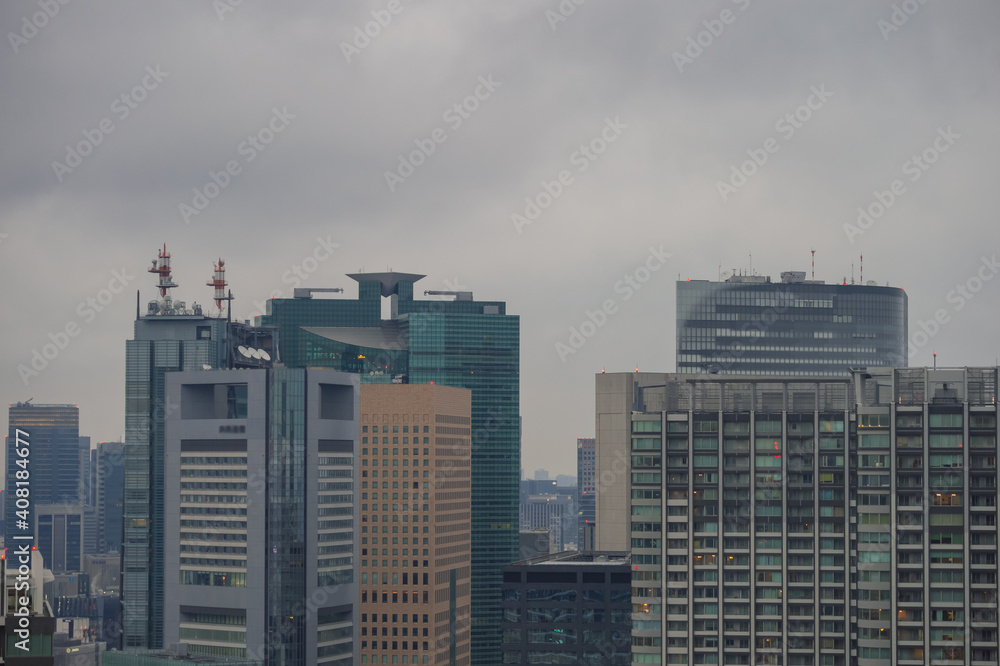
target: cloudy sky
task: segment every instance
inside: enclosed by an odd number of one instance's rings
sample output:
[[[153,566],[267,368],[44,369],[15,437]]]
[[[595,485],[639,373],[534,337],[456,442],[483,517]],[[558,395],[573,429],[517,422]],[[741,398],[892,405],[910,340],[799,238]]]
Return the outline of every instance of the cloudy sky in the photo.
[[[274,291],[289,296],[295,279],[309,286],[341,286],[354,298],[357,288],[343,273],[390,269],[427,274],[417,289],[471,289],[479,299],[504,300],[521,321],[523,468],[575,471],[575,438],[594,434],[593,376],[597,371],[674,370],[675,281],[749,268],[776,277],[782,270],[809,270],[810,249],[816,249],[816,279],[859,278],[862,253],[865,278],[908,290],[913,365],[929,364],[934,349],[942,366],[995,364],[999,297],[997,190],[1000,5],[994,2],[717,2],[477,1],[274,2],[227,0],[160,3],[9,0],[0,4],[0,273],[6,302],[0,363],[5,401],[78,402],[82,432],[97,441],[121,438],[124,428],[124,342],[132,333],[137,288],[144,303],[155,296],[147,267],[164,241],[174,256],[175,298],[209,305],[212,260],[226,259],[237,318],[249,318]],[[611,313],[591,337],[572,342],[570,334],[609,300]],[[929,337],[913,337],[936,313],[945,322]],[[53,359],[31,358],[49,342],[64,344]],[[317,248],[333,247],[328,259],[313,262]]]

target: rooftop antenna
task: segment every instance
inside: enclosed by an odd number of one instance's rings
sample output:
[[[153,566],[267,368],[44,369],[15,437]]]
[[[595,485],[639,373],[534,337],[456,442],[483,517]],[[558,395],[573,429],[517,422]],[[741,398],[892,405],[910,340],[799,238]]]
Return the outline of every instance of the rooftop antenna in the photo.
[[[227,311],[231,306],[232,295],[231,291],[227,297],[225,288],[229,285],[225,278],[225,262],[220,257],[218,262],[214,264],[214,269],[213,278],[205,284],[214,288],[214,297],[221,317],[222,301],[227,301]]]
[[[152,260],[152,267],[147,271],[159,275],[158,285],[161,297],[166,297],[168,289],[178,286],[171,281],[170,254],[166,249],[165,242],[162,249],[158,251],[158,259]]]
[[[852,278],[851,284],[853,285],[855,284],[854,275],[854,264],[852,261],[851,265],[852,269],[851,279]]]
[[[751,277],[754,273],[753,274],[752,261],[752,252],[748,252],[750,265],[749,270],[751,271],[750,272]]]
[[[936,351],[934,352],[933,353],[933,368],[936,369],[936,360],[937,355]]]
[[[228,301],[227,306],[226,335],[227,341],[232,339],[231,325],[232,323],[231,316],[231,302],[233,298],[231,291],[229,289],[226,300]],[[233,368],[233,353],[232,346],[230,343],[227,347],[227,351],[226,368]]]
[[[863,252],[860,256],[860,271],[859,282],[860,284],[864,284],[863,275]]]
[[[815,281],[815,249],[811,249],[812,263],[812,281]]]

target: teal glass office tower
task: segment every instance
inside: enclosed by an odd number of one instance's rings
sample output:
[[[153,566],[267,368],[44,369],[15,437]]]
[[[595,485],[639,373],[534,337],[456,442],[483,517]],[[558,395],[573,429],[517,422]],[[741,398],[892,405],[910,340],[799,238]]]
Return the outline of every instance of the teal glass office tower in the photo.
[[[296,290],[296,298],[268,300],[268,313],[260,318],[260,323],[278,329],[281,358],[288,367],[327,367],[360,374],[362,383],[436,383],[472,390],[472,574],[472,665],[499,663],[502,566],[518,559],[519,416],[519,316],[507,315],[504,301],[475,301],[470,292],[450,292],[455,301],[413,300],[414,285],[423,275],[390,272],[349,275],[360,284],[358,299],[313,299],[309,289]],[[381,297],[391,298],[391,320],[381,320]]]
[[[152,313],[135,321],[134,339],[126,341],[126,424],[122,560],[122,649],[163,648],[163,505],[165,420],[171,409],[165,398],[165,381],[168,371],[199,370],[205,366],[220,367],[226,360],[225,339],[226,321],[198,315]]]
[[[165,423],[178,406],[167,400],[166,381],[167,373],[222,368],[258,368],[270,364],[276,350],[272,330],[251,327],[222,317],[221,303],[232,298],[221,294],[225,283],[222,262],[216,265],[215,279],[208,286],[215,286],[217,311],[210,317],[199,304],[172,300],[169,290],[177,286],[170,277],[170,255],[164,247],[148,271],[158,276],[159,299],[147,302],[146,315],[140,315],[138,297],[133,339],[126,341],[124,480],[122,511],[121,577],[122,627],[120,647],[124,650],[159,649],[164,647],[164,517]]]

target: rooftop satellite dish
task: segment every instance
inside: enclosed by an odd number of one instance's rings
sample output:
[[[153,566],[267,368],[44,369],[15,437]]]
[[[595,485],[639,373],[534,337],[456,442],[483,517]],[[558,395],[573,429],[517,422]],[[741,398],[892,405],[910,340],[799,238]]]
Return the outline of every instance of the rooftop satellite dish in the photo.
[[[265,361],[270,361],[271,359],[270,355],[265,350],[261,349],[260,349],[258,350],[257,350],[261,359]]]
[[[238,346],[237,350],[240,354],[246,358],[252,358],[252,357],[247,347],[241,345],[239,346]]]
[[[248,351],[252,359],[261,359],[261,356],[260,351],[254,348],[247,348]]]

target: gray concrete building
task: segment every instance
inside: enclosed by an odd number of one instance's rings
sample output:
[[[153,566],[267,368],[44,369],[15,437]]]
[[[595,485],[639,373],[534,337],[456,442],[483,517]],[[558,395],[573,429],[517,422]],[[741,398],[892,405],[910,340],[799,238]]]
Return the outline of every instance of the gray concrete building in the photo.
[[[353,569],[358,555],[354,518],[359,511],[354,483],[359,474],[357,451],[360,401],[358,375],[327,370],[276,368],[179,372],[166,375],[166,399],[177,408],[167,415],[164,468],[164,643],[183,645],[188,653],[287,664],[352,665],[356,633],[356,583]]]

